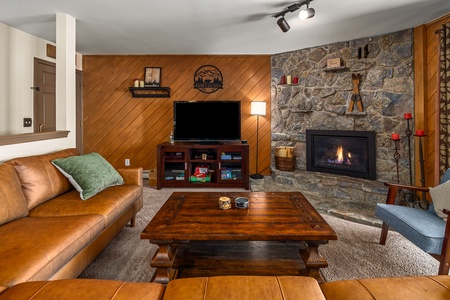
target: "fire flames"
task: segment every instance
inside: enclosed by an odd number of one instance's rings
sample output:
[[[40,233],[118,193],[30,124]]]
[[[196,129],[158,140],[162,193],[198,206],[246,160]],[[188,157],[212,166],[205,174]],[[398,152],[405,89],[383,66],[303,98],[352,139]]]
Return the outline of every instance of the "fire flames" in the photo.
[[[351,165],[351,153],[349,152],[344,151],[344,148],[341,146],[343,145],[339,145],[337,149],[336,154],[334,159],[328,159],[329,164],[330,163],[341,164]]]

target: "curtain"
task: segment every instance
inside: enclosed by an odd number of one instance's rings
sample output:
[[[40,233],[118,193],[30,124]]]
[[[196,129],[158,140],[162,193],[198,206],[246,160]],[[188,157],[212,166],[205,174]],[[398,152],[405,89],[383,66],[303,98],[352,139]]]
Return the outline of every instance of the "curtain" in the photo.
[[[436,32],[440,34],[439,55],[440,59],[439,60],[439,104],[440,109],[439,114],[440,121],[439,136],[439,176],[442,177],[444,173],[450,166],[450,22],[442,25],[441,29]]]

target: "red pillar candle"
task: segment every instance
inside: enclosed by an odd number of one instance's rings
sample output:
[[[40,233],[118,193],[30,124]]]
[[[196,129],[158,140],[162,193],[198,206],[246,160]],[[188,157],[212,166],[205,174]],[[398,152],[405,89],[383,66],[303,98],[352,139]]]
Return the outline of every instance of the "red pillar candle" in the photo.
[[[425,135],[424,130],[416,130],[416,136],[424,136]]]
[[[408,119],[406,120],[411,119],[412,119],[412,114],[410,113],[404,113],[404,119]]]
[[[393,134],[391,136],[392,140],[397,141],[395,140],[400,140],[399,134],[395,133],[391,133]]]

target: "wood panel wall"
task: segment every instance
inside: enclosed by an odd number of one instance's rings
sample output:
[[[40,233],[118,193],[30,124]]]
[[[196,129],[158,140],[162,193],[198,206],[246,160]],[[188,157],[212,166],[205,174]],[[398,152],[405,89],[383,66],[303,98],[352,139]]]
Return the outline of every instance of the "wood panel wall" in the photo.
[[[450,22],[450,13],[444,16],[427,24],[416,27],[414,31],[415,87],[415,120],[414,124],[416,129],[424,129],[428,136],[424,140],[424,157],[426,186],[434,186],[438,184],[440,179],[439,177],[438,160],[439,156],[438,149],[438,131],[439,117],[438,113],[439,107],[438,91],[439,83],[439,36],[435,32],[445,23]],[[417,142],[416,140],[415,151],[416,162],[415,167],[415,179],[416,185],[420,185],[420,166],[418,162],[419,155]]]
[[[256,117],[250,114],[250,101],[265,101],[267,105],[266,116],[260,117],[259,142],[259,173],[270,175],[271,152],[270,148],[271,138],[270,126],[271,112],[270,99],[271,61],[269,55],[111,55],[84,55],[83,60],[83,153],[97,152],[104,156],[115,168],[124,167],[124,159],[131,159],[131,167],[141,167],[145,170],[156,169],[156,149],[158,144],[166,142],[173,127],[173,101],[180,100],[240,100],[242,112],[242,139],[247,140],[250,148],[250,172],[254,173],[256,169]],[[145,67],[161,67],[161,86],[171,87],[171,98],[133,98],[128,89],[132,84],[134,77],[143,80]],[[204,65],[215,65],[223,74],[223,89],[211,94],[205,94],[193,88],[195,70]],[[198,126],[199,122],[192,125]]]

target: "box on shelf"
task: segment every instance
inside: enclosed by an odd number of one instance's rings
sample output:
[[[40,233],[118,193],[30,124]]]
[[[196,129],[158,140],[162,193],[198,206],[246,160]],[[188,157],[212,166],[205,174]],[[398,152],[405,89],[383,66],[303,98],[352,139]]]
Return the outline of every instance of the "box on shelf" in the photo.
[[[232,178],[232,174],[230,170],[226,169],[221,169],[221,179],[230,179]]]
[[[232,158],[232,156],[231,155],[223,154],[221,156],[222,161],[223,160],[231,160]]]
[[[335,58],[331,59],[328,59],[327,62],[327,68],[336,68],[341,66],[341,59],[339,58]]]
[[[194,175],[191,175],[190,178],[190,182],[210,182],[211,180],[211,175],[207,174],[209,175],[207,175],[203,177],[198,177]]]
[[[196,166],[195,168],[194,175],[197,176],[204,174],[207,174],[209,171],[209,167],[205,165],[200,165],[202,166]]]

